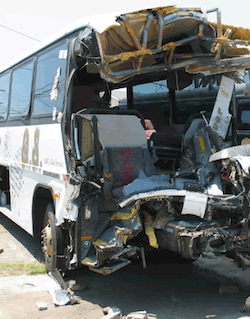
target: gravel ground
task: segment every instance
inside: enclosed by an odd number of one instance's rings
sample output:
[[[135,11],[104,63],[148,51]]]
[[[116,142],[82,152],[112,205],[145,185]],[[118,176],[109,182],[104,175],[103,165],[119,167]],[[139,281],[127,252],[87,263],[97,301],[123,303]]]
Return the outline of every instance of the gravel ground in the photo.
[[[43,260],[43,254],[41,250],[40,238],[34,238],[18,226],[5,216],[0,213],[0,246],[3,250],[3,253],[0,254],[0,263],[9,263],[28,262],[26,263],[32,262],[39,261]]]

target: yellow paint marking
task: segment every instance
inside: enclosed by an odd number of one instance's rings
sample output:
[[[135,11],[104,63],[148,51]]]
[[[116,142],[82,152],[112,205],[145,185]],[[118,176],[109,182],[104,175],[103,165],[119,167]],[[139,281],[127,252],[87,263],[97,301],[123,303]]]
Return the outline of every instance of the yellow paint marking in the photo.
[[[136,209],[132,207],[131,209],[131,213],[129,215],[125,213],[121,212],[118,212],[113,215],[111,219],[112,220],[127,220],[131,219],[136,215],[137,211]]]
[[[199,140],[200,145],[202,153],[203,152],[204,152],[206,148],[205,147],[204,141],[203,137],[200,137]]]
[[[90,240],[92,240],[92,236],[90,235],[86,235],[81,237],[81,241]]]

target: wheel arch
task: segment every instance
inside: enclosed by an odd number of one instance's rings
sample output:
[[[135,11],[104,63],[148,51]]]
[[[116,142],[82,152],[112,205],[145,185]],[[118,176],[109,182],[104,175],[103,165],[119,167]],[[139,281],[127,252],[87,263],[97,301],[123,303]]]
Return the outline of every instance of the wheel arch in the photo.
[[[35,188],[34,192],[32,206],[33,231],[33,236],[39,236],[43,228],[44,218],[46,209],[49,203],[51,203],[55,209],[54,197],[53,199],[52,193],[52,189],[49,187],[39,184]]]

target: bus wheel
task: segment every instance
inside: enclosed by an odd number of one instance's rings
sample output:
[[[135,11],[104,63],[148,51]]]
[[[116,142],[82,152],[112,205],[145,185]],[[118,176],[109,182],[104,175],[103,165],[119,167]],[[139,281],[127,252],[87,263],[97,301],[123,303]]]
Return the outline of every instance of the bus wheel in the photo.
[[[55,218],[53,205],[49,204],[46,209],[44,220],[44,227],[42,233],[42,240],[45,263],[47,272],[51,271],[56,268],[63,269],[63,260],[64,260],[63,256],[64,252],[63,246],[63,238],[61,228],[55,225]]]

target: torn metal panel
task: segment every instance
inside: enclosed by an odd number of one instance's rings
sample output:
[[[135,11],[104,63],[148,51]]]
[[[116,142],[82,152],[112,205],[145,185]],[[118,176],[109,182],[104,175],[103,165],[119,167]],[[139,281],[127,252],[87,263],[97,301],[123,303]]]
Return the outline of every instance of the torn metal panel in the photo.
[[[127,208],[122,209],[111,216],[110,217],[110,226],[106,228],[106,230],[103,229],[98,238],[93,241],[93,236],[90,240],[92,247],[87,254],[83,251],[82,259],[81,263],[90,267],[99,267],[97,271],[105,273],[114,271],[113,268],[106,268],[100,267],[111,261],[124,262],[124,257],[131,256],[138,254],[138,248],[127,245],[127,241],[133,238],[139,234],[142,230],[142,224],[136,208],[133,207]],[[126,260],[126,263],[122,263],[120,266],[116,265],[115,268],[123,267],[128,264]],[[92,232],[92,229],[88,229],[88,232]],[[85,257],[83,260],[83,255]],[[96,236],[96,233],[93,235]]]
[[[54,278],[54,284],[50,284],[48,288],[48,290],[51,295],[53,299],[53,303],[57,306],[61,306],[75,303],[76,301],[74,300],[72,291],[68,288],[61,275],[57,268],[53,270],[48,273],[48,274],[53,280]]]
[[[234,80],[224,76],[222,76],[221,82],[217,96],[212,115],[211,116],[209,125],[216,133],[224,139],[225,139],[231,119],[232,115],[229,112],[229,106],[231,99],[234,87]]]
[[[250,144],[246,144],[244,145],[240,145],[227,148],[224,149],[211,155],[209,161],[212,162],[217,161],[223,159],[232,158],[237,156],[248,157],[250,156]]]
[[[206,76],[236,71],[244,69],[249,69],[250,67],[250,56],[249,55],[235,58],[225,58],[218,61],[212,60],[206,60],[208,59],[193,61],[185,62],[182,64],[189,64],[189,65],[185,67],[186,73],[187,72],[191,74],[195,74],[200,73]]]
[[[111,219],[111,225],[115,225],[118,227],[124,228],[128,230],[127,235],[126,235],[128,239],[133,238],[133,237],[138,235],[142,230],[142,223],[140,217],[138,213],[138,209],[137,209],[133,207],[125,207],[114,214]]]
[[[53,191],[53,195],[56,194],[58,195],[54,196],[55,200],[56,218],[57,222],[56,223],[57,226],[63,223],[64,219],[68,219],[72,221],[76,221],[78,214],[78,208],[73,202],[73,201],[78,195],[80,191],[80,185],[74,185],[67,183],[60,182],[54,181],[49,182],[49,186]]]
[[[182,210],[181,214],[184,215],[188,214],[191,215],[195,215],[203,219],[205,215],[207,204],[208,197],[204,194],[194,193],[189,193],[189,194],[185,196],[184,204]]]

